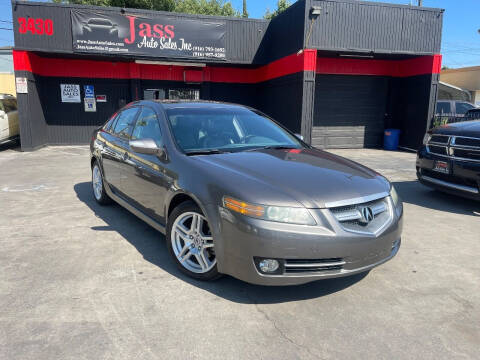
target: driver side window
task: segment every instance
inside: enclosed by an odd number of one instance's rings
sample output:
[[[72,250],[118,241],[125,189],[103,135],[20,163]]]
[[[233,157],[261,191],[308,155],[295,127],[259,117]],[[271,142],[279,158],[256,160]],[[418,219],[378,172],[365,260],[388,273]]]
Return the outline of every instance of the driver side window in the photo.
[[[136,124],[131,137],[132,140],[138,140],[145,139],[149,138],[154,140],[159,147],[161,145],[162,141],[161,133],[159,123],[156,114],[152,109],[147,107],[143,107],[140,114],[137,119]]]

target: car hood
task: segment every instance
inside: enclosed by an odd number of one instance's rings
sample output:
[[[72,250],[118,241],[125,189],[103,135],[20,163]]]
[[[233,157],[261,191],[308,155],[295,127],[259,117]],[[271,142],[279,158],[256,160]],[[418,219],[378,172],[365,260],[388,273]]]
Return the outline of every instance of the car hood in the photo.
[[[288,150],[272,149],[200,156],[194,157],[202,163],[202,167],[209,167],[217,173],[227,185],[232,183],[242,200],[263,204],[278,205],[274,198],[277,194],[279,199],[292,199],[308,208],[324,208],[328,203],[359,198],[390,191],[390,184],[386,179],[375,172],[359,164],[341,157],[322,151],[314,149],[292,149]]]
[[[432,130],[433,135],[434,134],[453,135],[471,137],[480,137],[480,121],[464,121],[466,122],[461,122],[444,125],[436,128]]]

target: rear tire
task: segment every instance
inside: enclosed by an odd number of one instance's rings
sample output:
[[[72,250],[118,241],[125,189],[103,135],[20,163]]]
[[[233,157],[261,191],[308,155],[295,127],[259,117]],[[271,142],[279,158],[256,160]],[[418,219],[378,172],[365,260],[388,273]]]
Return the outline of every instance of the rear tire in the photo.
[[[93,195],[96,201],[101,205],[109,205],[112,201],[108,195],[105,190],[104,183],[103,174],[97,160],[95,161],[92,167],[92,185]]]
[[[186,201],[177,206],[172,212],[168,219],[166,238],[167,248],[175,263],[182,272],[190,277],[200,280],[209,281],[218,279],[221,275],[218,271],[212,235],[207,220],[198,205],[191,201]]]

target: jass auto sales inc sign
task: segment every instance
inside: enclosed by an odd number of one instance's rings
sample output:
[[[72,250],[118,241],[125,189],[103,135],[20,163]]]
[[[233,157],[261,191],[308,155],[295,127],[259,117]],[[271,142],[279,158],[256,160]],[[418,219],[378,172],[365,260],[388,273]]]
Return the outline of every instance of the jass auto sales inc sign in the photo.
[[[75,52],[108,54],[137,55],[154,57],[210,58],[221,60],[225,60],[225,23],[161,15],[153,17],[139,16],[135,14],[120,14],[103,12],[79,10],[71,10],[73,46]]]

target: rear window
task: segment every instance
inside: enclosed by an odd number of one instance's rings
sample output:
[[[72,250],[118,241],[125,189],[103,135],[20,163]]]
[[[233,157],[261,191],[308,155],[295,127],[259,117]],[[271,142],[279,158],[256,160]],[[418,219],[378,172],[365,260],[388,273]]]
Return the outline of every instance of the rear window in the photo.
[[[456,105],[456,113],[459,114],[465,114],[467,111],[475,108],[472,104],[464,102],[457,102]]]
[[[89,20],[88,24],[93,25],[112,25],[112,23],[108,20],[106,19],[97,18]]]
[[[448,102],[438,102],[436,108],[436,113],[439,114],[448,114],[452,112],[451,109],[451,104]]]

